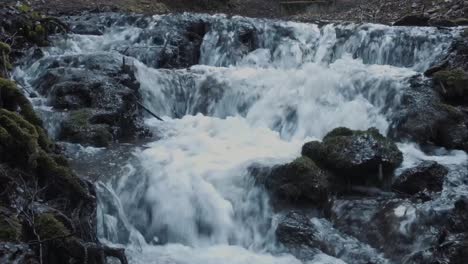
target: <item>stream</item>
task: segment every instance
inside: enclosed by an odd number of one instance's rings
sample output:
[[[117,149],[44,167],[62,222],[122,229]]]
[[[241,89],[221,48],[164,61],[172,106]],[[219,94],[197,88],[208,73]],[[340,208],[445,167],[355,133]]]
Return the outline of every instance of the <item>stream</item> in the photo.
[[[38,59],[31,55],[29,61],[15,70],[15,78],[30,90],[37,90],[36,81],[56,62],[62,66],[103,72],[125,63],[131,66],[138,81],[142,104],[162,118],[163,122],[146,113],[144,123],[154,136],[135,144],[117,144],[107,148],[88,147],[69,143],[62,143],[78,173],[95,179],[98,196],[98,234],[103,243],[125,246],[130,263],[187,264],[284,264],[403,263],[411,254],[426,249],[437,236],[431,228],[418,229],[419,221],[450,210],[459,197],[468,195],[468,184],[465,179],[467,159],[466,152],[437,149],[425,154],[415,142],[397,142],[405,159],[397,174],[426,160],[434,160],[450,169],[442,192],[431,200],[420,203],[391,196],[338,198],[332,209],[337,221],[324,218],[316,213],[311,213],[310,218],[321,240],[331,250],[314,249],[304,256],[295,254],[277,241],[275,231],[284,212],[274,211],[264,189],[256,185],[249,169],[254,163],[269,167],[289,162],[300,155],[302,144],[312,140],[321,140],[328,132],[337,127],[364,130],[375,126],[385,136],[391,129],[392,123],[401,106],[401,99],[413,76],[419,75],[442,59],[459,33],[458,29],[421,28],[349,23],[321,25],[219,15],[183,14],[148,17],[107,13],[63,18],[75,28],[75,33],[55,36],[51,46],[42,50],[44,55]],[[374,228],[369,220],[389,199],[396,202],[390,224],[405,242],[403,250],[390,242],[380,245],[362,235]],[[57,137],[58,127],[67,114],[50,106],[48,96],[41,96],[30,99],[46,121],[46,127],[51,135]],[[70,65],[64,66],[64,58],[70,58]]]

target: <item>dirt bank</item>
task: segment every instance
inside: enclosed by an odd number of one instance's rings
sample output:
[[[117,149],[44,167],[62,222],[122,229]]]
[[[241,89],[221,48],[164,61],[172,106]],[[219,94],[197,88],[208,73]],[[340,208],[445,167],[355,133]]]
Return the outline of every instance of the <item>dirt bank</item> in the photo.
[[[53,14],[74,13],[86,10],[103,11],[111,10],[151,14],[156,14],[172,12],[187,12],[222,13],[254,17],[279,18],[304,21],[322,20],[390,23],[406,15],[426,15],[432,18],[441,19],[452,19],[468,18],[468,1],[462,0],[391,0],[387,1],[375,0],[329,0],[334,4],[329,8],[311,8],[306,6],[288,5],[281,5],[282,0],[108,0],[104,1],[92,0],[30,0],[25,2],[36,9]],[[3,0],[12,3],[17,2],[12,0]]]

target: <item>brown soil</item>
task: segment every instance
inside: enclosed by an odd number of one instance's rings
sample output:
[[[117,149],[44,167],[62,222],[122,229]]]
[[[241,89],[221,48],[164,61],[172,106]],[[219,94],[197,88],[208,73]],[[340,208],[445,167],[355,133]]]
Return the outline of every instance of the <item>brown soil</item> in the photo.
[[[385,1],[379,0],[328,0],[335,3],[333,8],[310,9],[304,6],[290,5],[281,7],[279,3],[286,0],[29,0],[29,4],[38,10],[53,14],[74,13],[86,10],[102,11],[117,10],[137,13],[154,14],[173,12],[184,12],[225,13],[231,15],[239,15],[253,17],[280,18],[293,20],[308,21],[319,20],[369,22],[390,23],[408,14],[422,14],[441,19],[468,18],[468,0],[389,0]],[[6,2],[16,3],[17,0],[2,0]]]

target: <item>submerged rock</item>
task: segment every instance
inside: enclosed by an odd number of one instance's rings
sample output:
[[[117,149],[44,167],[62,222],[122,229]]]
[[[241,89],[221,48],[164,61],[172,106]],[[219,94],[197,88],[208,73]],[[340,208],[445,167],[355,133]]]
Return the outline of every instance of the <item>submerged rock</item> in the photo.
[[[355,131],[345,128],[336,128],[325,136],[322,143],[318,142],[310,142],[305,144],[302,149],[302,154],[310,158],[322,166],[333,172],[338,178],[346,181],[352,184],[367,184],[380,186],[384,184],[386,179],[390,177],[395,169],[400,165],[403,159],[402,153],[398,149],[395,143],[381,135],[376,128],[372,128],[366,131]]]
[[[306,260],[310,259],[314,255],[323,252],[334,257],[338,257],[348,263],[365,264],[372,263],[379,264],[388,263],[386,259],[377,252],[376,250],[352,237],[348,236],[333,228],[331,224],[324,219],[313,218],[308,216],[302,212],[293,212],[288,213],[280,218],[278,226],[276,230],[276,236],[279,242],[287,247],[294,255],[300,259]]]
[[[398,199],[378,198],[369,198],[361,199],[357,198],[345,200],[346,199],[335,200],[332,210],[332,216],[331,220],[335,227],[343,232],[356,238],[364,243],[368,244],[381,252],[395,263],[400,263],[401,258],[412,254],[415,248],[428,247],[437,242],[437,234],[444,226],[447,222],[448,216],[446,211],[427,211],[420,208],[419,204],[415,204],[410,201]]]
[[[392,186],[392,189],[400,193],[412,195],[426,190],[430,192],[439,192],[442,190],[444,179],[448,172],[447,168],[433,161],[426,161],[416,167],[406,170],[396,179]]]
[[[264,180],[265,187],[270,193],[276,205],[287,204],[297,206],[305,204],[317,207],[324,207],[328,199],[328,183],[329,173],[326,171],[320,168],[310,159],[306,157],[300,157],[290,163],[272,168],[270,173]]]

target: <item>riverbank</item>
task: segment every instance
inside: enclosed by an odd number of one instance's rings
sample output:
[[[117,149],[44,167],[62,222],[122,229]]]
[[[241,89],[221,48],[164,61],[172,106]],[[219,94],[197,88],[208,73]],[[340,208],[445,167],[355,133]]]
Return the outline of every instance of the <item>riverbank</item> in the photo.
[[[52,14],[74,14],[84,11],[92,11],[96,12],[109,11],[131,12],[149,14],[180,13],[180,12],[223,13],[230,15],[238,15],[251,17],[272,18],[279,18],[289,20],[306,21],[315,21],[319,20],[336,21],[369,22],[389,24],[405,16],[411,15],[424,16],[437,20],[459,20],[468,18],[468,2],[463,0],[453,0],[449,1],[439,0],[415,0],[411,1],[401,0],[380,1],[376,0],[363,1],[359,0],[335,0],[334,6],[330,8],[311,9],[306,6],[286,5],[280,6],[281,1],[261,0],[161,0],[157,1],[143,0],[111,0],[107,1],[85,0],[71,0],[67,1],[61,0],[32,0],[24,3],[42,12]],[[5,0],[11,4],[18,1]]]

